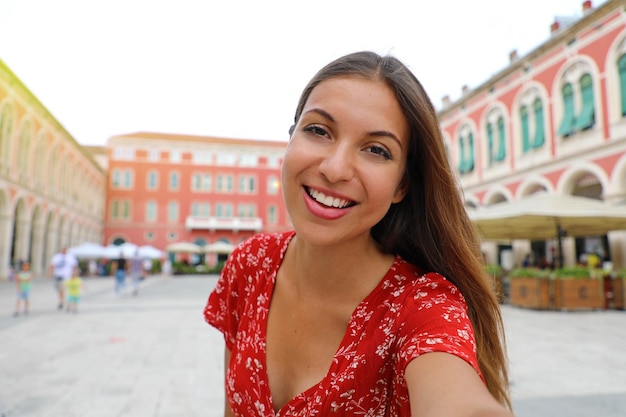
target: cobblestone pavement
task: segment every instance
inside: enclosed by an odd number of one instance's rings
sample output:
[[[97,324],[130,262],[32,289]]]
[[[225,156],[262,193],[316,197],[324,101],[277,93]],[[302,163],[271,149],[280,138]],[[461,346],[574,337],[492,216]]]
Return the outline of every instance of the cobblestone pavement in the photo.
[[[142,283],[139,295],[135,298],[129,292],[118,298],[113,295],[113,278],[86,278],[86,289],[77,314],[58,311],[51,279],[38,279],[34,282],[30,314],[13,317],[15,290],[13,283],[0,282],[0,417],[164,417],[223,416],[223,344],[221,335],[202,321],[202,310],[208,294],[216,282],[214,276],[162,278],[154,275]],[[622,417],[626,415],[626,311],[561,312],[541,312],[503,306],[508,337],[513,399],[517,417]]]

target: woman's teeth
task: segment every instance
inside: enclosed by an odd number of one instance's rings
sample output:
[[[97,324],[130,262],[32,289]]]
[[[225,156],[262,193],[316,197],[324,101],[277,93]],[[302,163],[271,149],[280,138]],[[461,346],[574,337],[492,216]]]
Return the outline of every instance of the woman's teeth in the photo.
[[[329,196],[327,196],[321,192],[313,189],[309,188],[309,195],[318,202],[328,207],[343,208],[349,205],[350,201]]]

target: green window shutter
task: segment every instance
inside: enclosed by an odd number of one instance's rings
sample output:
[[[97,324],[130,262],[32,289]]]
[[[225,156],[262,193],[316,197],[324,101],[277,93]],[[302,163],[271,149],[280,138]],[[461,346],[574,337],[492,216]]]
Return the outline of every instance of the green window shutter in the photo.
[[[522,132],[522,152],[525,153],[529,152],[530,146],[529,123],[528,116],[528,110],[526,106],[523,106],[520,110],[521,126]]]
[[[461,136],[459,139],[459,152],[460,158],[459,162],[458,169],[461,174],[465,173],[466,169],[465,147],[465,145],[464,138]]]
[[[568,83],[562,87],[562,93],[564,108],[564,115],[560,126],[558,131],[558,135],[566,137],[570,135],[574,132],[574,128],[576,120],[574,112],[574,101],[573,92],[571,84]]]
[[[504,118],[500,117],[497,122],[498,128],[498,144],[499,142],[496,158],[497,161],[504,161],[506,154],[506,138],[505,131]]]
[[[621,56],[618,62],[618,66],[620,82],[621,92],[621,112],[622,116],[626,116],[626,54]]]
[[[583,130],[591,128],[595,123],[595,111],[593,89],[592,80],[590,74],[584,74],[580,80],[581,92],[583,103],[581,112],[577,119],[575,126],[575,130]]]
[[[537,148],[542,147],[545,141],[544,121],[542,100],[536,99],[533,105],[534,110],[535,122],[535,134],[534,139],[532,145],[533,148]]]
[[[475,158],[473,133],[471,131],[468,136],[469,146],[469,156],[467,162],[467,171],[470,172],[474,170]]]
[[[494,144],[493,131],[493,127],[491,123],[487,124],[487,128],[488,150],[488,165],[491,166],[495,158],[494,157]]]

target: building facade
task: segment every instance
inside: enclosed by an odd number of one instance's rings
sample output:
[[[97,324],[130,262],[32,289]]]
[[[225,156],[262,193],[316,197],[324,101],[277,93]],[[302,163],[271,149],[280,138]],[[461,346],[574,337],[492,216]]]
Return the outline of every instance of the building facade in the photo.
[[[29,261],[33,272],[38,275],[43,274],[53,254],[63,247],[67,247],[86,241],[100,242],[102,238],[106,173],[49,112],[6,65],[0,60],[0,280],[7,279],[10,267],[21,261]]]
[[[280,170],[287,142],[247,140],[143,132],[112,137],[107,144],[108,162],[104,239],[106,244],[129,242],[139,245],[150,245],[163,250],[172,243],[189,242],[203,246],[220,241],[235,245],[256,233],[288,230],[290,223],[282,200]]]
[[[462,96],[453,103],[445,96],[439,115],[451,162],[457,169],[467,206],[471,209],[517,200],[538,192],[583,196],[601,200],[613,205],[626,205],[626,0],[610,0],[595,8],[590,0],[582,2],[582,17],[575,19],[556,18],[552,25],[550,38],[525,56],[511,52],[510,65],[473,90],[464,87]],[[565,266],[575,264],[585,252],[598,252],[613,262],[616,267],[626,266],[626,223],[623,231],[613,231],[604,236],[568,237],[564,239]],[[508,263],[508,267],[519,266],[526,254],[531,254],[535,259],[553,256],[556,240],[537,242],[515,240],[510,242],[483,242],[483,248],[489,262]]]

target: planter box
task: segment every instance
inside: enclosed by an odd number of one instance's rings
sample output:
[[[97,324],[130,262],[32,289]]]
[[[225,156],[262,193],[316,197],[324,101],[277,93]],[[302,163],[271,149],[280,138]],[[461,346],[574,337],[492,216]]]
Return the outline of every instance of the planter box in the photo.
[[[562,310],[582,310],[605,309],[605,297],[603,280],[599,278],[556,278],[554,281],[554,308]]]
[[[538,278],[512,277],[509,282],[509,303],[514,306],[536,309],[550,309],[550,280],[547,278]]]
[[[612,280],[612,293],[613,297],[612,302],[612,307],[615,309],[626,310],[626,278],[616,278]]]

